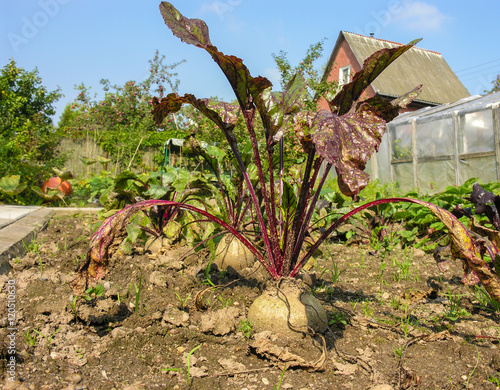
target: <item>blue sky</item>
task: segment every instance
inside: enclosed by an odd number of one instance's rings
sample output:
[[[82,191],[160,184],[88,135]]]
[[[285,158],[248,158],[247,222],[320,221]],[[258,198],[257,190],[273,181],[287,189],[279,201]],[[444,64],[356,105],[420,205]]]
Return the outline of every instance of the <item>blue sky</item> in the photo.
[[[261,0],[172,0],[173,5],[187,17],[204,19],[209,27],[211,40],[222,52],[242,58],[253,76],[261,75],[269,78],[279,88],[278,73],[271,54],[285,50],[292,65],[297,64],[305,54],[310,44],[326,38],[324,55],[317,65],[323,65],[330,55],[340,30],[369,35],[372,31],[377,38],[406,43],[416,38],[423,38],[418,47],[440,52],[471,94],[477,94],[491,88],[491,82],[500,71],[500,46],[498,42],[498,16],[500,12],[500,2],[496,0],[466,1],[462,0],[448,1],[393,0],[376,1],[360,0],[353,2],[326,0],[314,0],[303,2],[284,0],[265,1]],[[186,59],[177,69],[181,81],[179,93],[194,93],[198,98],[215,96],[232,101],[232,92],[217,66],[203,50],[186,44],[174,37],[161,18],[157,0],[1,0],[0,5],[0,67],[5,66],[12,57],[19,66],[29,70],[37,68],[45,86],[51,91],[59,87],[64,96],[56,105],[58,117],[67,103],[73,101],[77,94],[74,86],[82,83],[91,87],[93,92],[101,93],[99,79],[106,78],[113,84],[123,84],[128,80],[143,81],[148,75],[148,60],[152,59],[156,49],[166,56],[166,63],[174,63]]]

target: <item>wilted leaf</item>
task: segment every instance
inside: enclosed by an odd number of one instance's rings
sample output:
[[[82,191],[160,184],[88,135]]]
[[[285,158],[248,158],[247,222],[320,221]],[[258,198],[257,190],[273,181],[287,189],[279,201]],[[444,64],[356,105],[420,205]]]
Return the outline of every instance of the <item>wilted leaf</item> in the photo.
[[[475,204],[475,214],[482,215],[480,214],[485,214],[496,229],[500,231],[500,217],[498,209],[500,206],[500,196],[494,194],[482,188],[480,184],[476,183],[473,186],[473,190],[470,197],[471,201]]]
[[[317,131],[311,136],[318,154],[335,166],[338,176],[339,187],[344,194],[350,196],[357,194],[368,184],[369,176],[364,170],[366,162],[370,159],[373,153],[377,151],[385,130],[385,121],[370,111],[361,111],[356,113],[339,116],[325,110],[320,110],[314,118],[312,126]]]

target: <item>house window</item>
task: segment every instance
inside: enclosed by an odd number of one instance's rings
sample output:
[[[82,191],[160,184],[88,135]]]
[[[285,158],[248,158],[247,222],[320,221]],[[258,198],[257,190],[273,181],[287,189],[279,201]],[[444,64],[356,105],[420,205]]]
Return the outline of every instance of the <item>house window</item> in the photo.
[[[339,74],[339,85],[343,85],[349,83],[350,81],[350,74],[351,66],[349,65],[341,68],[340,67]]]

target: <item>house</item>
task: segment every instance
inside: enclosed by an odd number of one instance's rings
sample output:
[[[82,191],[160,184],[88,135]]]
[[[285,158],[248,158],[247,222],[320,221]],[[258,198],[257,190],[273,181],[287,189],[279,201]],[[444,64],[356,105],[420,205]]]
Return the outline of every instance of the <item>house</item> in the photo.
[[[405,111],[413,111],[421,108],[454,102],[471,95],[466,89],[444,59],[440,53],[415,47],[413,47],[395,61],[375,79],[369,87],[364,91],[363,100],[375,95],[388,100],[392,100],[410,91],[419,85],[423,85],[422,92]],[[384,48],[394,48],[402,44],[363,35],[341,31],[327,65],[325,74],[328,81],[336,81],[342,85],[352,80],[352,76],[361,69],[365,59],[375,52]],[[320,102],[320,108],[327,108],[328,104],[324,100]]]

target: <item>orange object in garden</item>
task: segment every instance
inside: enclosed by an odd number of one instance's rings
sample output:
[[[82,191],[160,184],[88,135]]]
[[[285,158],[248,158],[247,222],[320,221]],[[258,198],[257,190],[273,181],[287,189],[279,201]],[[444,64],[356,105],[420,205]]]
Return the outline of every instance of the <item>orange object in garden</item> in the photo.
[[[66,180],[62,181],[60,177],[52,177],[42,184],[41,189],[44,194],[46,194],[47,189],[59,189],[66,196],[71,194],[72,192],[72,187],[70,183]]]

